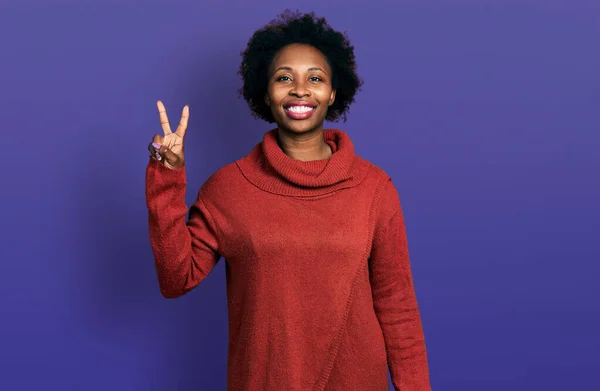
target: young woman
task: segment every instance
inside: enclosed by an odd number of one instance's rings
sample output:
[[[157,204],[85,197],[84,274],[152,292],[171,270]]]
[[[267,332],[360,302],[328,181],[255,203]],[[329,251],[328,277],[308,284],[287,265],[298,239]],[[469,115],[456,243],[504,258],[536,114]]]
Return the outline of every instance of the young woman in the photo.
[[[323,129],[324,119],[335,121],[344,117],[362,83],[357,75],[353,48],[344,34],[334,31],[325,20],[312,14],[285,13],[253,34],[244,52],[240,70],[244,85],[240,91],[255,116],[275,125],[248,155],[219,169],[202,185],[190,210],[185,204],[186,178],[183,141],[188,124],[189,108],[185,106],[177,129],[172,132],[163,103],[157,103],[164,136],[156,135],[149,147],[151,155],[146,174],[146,189],[150,234],[161,293],[170,299],[185,294],[202,282],[221,258],[225,258],[229,323],[228,390],[261,391],[305,390],[388,391],[388,366],[396,391],[431,390],[424,336],[411,273],[404,221],[397,190],[385,171],[356,155],[349,135],[338,129]]]

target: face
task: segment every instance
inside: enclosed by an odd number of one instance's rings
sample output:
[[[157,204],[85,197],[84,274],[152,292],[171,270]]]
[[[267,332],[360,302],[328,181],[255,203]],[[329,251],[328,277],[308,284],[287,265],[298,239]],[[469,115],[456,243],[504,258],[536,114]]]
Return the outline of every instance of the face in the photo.
[[[318,130],[322,130],[328,107],[333,104],[335,97],[335,92],[332,88],[331,79],[331,71],[325,56],[317,49],[309,45],[301,44],[291,44],[281,49],[275,56],[268,71],[268,91],[264,101],[270,106],[275,121],[280,129],[298,133]]]

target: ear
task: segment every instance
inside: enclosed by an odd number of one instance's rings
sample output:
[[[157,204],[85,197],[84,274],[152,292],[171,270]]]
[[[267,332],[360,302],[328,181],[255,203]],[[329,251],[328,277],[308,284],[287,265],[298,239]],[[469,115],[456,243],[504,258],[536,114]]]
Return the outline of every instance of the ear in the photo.
[[[270,107],[270,100],[267,92],[264,97],[264,101],[268,107],[269,105]]]
[[[336,90],[332,90],[328,104],[330,107],[334,102],[335,100]]]

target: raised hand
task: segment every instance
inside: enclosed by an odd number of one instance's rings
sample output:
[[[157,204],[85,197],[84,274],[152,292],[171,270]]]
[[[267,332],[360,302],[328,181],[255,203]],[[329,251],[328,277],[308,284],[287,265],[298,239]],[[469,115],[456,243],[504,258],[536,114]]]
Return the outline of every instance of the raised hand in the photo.
[[[184,106],[181,118],[178,126],[175,132],[172,132],[170,126],[165,107],[161,101],[157,101],[157,106],[160,120],[164,135],[162,136],[155,134],[151,142],[148,147],[152,157],[161,162],[167,167],[173,169],[177,169],[183,167],[184,163],[184,138],[187,129],[189,116],[189,106]]]

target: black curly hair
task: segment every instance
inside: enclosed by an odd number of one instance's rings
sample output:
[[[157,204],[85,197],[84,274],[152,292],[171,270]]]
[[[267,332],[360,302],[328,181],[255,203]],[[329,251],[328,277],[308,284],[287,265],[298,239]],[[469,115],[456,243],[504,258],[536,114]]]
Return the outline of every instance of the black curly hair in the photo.
[[[332,87],[336,92],[336,98],[334,102],[329,108],[325,119],[329,121],[347,120],[346,115],[363,83],[357,74],[354,47],[350,43],[346,34],[333,30],[324,17],[317,17],[314,12],[302,13],[286,9],[268,24],[256,31],[248,41],[246,49],[241,52],[242,60],[238,73],[243,78],[243,85],[238,92],[245,99],[255,118],[262,119],[270,123],[275,122],[270,107],[265,103],[264,98],[268,89],[268,69],[276,53],[286,45],[296,43],[308,44],[320,50],[325,56],[332,70]]]

